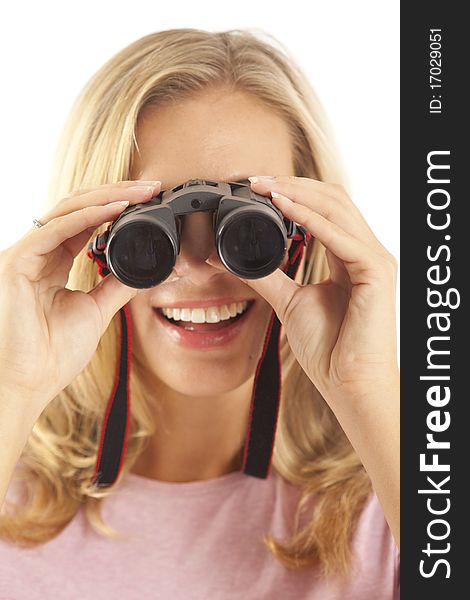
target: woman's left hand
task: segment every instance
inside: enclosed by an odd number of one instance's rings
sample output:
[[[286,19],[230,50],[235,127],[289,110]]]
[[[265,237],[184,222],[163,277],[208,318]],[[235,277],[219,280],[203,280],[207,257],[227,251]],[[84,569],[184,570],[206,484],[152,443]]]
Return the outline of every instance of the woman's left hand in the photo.
[[[290,346],[299,363],[328,403],[335,409],[340,402],[350,403],[381,388],[385,389],[397,380],[395,303],[396,261],[377,239],[355,205],[341,186],[307,178],[287,176],[252,181],[252,191],[265,195],[272,195],[273,204],[288,218],[303,226],[325,246],[330,275],[324,282],[302,286],[293,281],[280,269],[265,278],[245,281],[271,304],[283,325]]]
[[[303,226],[325,246],[330,275],[326,280],[313,284],[301,285],[292,280],[280,269],[266,277],[256,280],[243,280],[271,304],[284,327],[290,347],[301,366],[332,409],[367,471],[396,541],[399,546],[400,451],[399,444],[399,380],[396,351],[395,293],[397,262],[377,239],[343,187],[306,178],[288,176],[252,181],[252,190],[258,193],[273,196],[273,202],[287,218]]]

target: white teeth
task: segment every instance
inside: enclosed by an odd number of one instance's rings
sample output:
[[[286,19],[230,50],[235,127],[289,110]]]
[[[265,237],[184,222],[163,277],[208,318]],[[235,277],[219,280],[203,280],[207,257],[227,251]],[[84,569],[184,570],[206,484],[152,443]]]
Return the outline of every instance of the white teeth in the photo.
[[[206,316],[206,322],[211,323],[216,323],[220,321],[220,315],[218,309],[215,307],[210,307],[205,310]]]
[[[222,320],[227,320],[242,313],[247,309],[248,304],[247,300],[242,302],[232,303],[228,305],[214,306],[205,309],[203,308],[162,308],[161,310],[164,315],[170,319],[196,323],[216,323]]]
[[[180,319],[183,321],[187,321],[185,322],[191,321],[191,309],[187,308],[182,308],[181,310],[181,314]]]
[[[228,306],[226,305],[224,305],[219,308],[220,312],[221,320],[227,320],[231,318],[230,312]]]
[[[202,308],[193,308],[191,312],[191,318],[190,320],[195,323],[204,323],[205,321],[205,310]]]

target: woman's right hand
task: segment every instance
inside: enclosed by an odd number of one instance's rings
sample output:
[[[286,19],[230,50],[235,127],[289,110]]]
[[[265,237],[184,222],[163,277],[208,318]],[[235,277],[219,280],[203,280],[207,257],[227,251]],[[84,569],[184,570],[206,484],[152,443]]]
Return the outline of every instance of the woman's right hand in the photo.
[[[81,372],[91,359],[105,330],[118,310],[137,294],[138,290],[124,285],[111,274],[90,291],[86,292],[65,288],[74,259],[85,245],[94,231],[103,224],[115,220],[126,207],[121,201],[128,201],[129,205],[145,202],[160,192],[160,182],[143,182],[126,181],[74,192],[65,198],[39,220],[44,226],[29,231],[17,242],[0,253],[0,385],[3,403],[10,397],[16,402],[24,398],[22,409],[31,410],[37,417],[51,400]]]

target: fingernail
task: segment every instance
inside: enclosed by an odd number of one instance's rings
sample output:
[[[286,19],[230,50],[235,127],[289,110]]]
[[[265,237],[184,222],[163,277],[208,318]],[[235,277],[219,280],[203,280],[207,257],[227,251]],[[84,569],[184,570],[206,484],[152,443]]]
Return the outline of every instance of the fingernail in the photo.
[[[129,201],[115,201],[117,202],[112,202],[105,205],[103,206],[105,207],[114,208],[122,207],[126,207],[129,205]]]
[[[156,181],[136,180],[135,183],[138,186],[149,186],[156,187],[160,185],[161,185],[161,181],[155,180]]]
[[[248,177],[249,181],[253,183],[261,183],[265,182],[267,183],[271,181],[271,182],[276,178],[273,176],[254,176],[252,177]]]
[[[150,185],[142,185],[144,184],[140,185],[131,186],[127,189],[133,190],[131,189],[138,190],[144,192],[153,192],[155,188],[154,186]]]
[[[287,197],[277,192],[272,191],[271,194],[272,198],[277,199],[284,200],[289,202],[292,203],[293,201]]]

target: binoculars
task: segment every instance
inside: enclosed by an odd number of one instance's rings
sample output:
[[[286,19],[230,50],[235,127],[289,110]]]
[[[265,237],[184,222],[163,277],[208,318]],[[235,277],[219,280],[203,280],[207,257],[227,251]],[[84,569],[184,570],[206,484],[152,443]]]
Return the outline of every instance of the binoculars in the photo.
[[[147,202],[127,207],[103,234],[98,235],[88,247],[92,257],[104,263],[117,279],[128,286],[136,288],[151,288],[164,281],[173,270],[180,248],[181,218],[195,212],[211,212],[217,252],[221,261],[229,271],[242,278],[255,279],[268,275],[281,265],[287,250],[287,239],[296,237],[304,231],[302,227],[283,217],[282,212],[273,205],[270,198],[253,192],[248,182],[220,182],[198,179],[194,179],[161,192]]]

